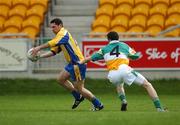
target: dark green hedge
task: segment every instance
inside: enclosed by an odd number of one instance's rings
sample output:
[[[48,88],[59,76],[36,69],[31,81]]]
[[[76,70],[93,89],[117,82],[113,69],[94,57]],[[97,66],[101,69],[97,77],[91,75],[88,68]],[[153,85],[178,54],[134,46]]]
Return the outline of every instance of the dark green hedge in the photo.
[[[0,95],[19,94],[64,94],[69,92],[67,91],[59,85],[58,84],[56,80],[52,79],[45,80],[31,79],[0,79]],[[159,94],[180,94],[180,80],[176,79],[171,79],[167,80],[161,79],[162,80],[158,80],[150,81]],[[106,94],[107,93],[115,93],[115,86],[112,85],[108,80],[100,79],[86,79],[85,86],[87,88],[93,92],[98,93]],[[144,89],[141,87],[136,85],[132,85],[130,86],[125,86],[126,92],[129,94],[139,94],[146,93]]]

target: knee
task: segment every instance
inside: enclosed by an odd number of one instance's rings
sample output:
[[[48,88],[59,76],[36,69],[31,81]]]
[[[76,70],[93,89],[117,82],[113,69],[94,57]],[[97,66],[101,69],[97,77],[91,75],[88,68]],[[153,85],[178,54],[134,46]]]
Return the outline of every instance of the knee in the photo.
[[[65,80],[66,79],[59,77],[61,78],[57,78],[57,82],[60,84],[64,84]]]
[[[144,88],[147,88],[152,87],[152,84],[146,80],[143,85]]]
[[[75,86],[75,87],[81,94],[83,91],[83,87],[81,86]]]

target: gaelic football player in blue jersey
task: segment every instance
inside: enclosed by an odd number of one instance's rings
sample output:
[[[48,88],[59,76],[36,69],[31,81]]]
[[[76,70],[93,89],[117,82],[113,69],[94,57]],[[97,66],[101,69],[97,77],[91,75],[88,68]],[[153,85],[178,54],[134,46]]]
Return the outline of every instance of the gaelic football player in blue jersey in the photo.
[[[133,83],[142,86],[146,89],[154,104],[157,111],[163,112],[165,111],[161,104],[158,96],[155,90],[150,82],[148,82],[146,78],[129,66],[129,59],[130,59],[134,60],[139,58],[140,57],[140,53],[136,53],[133,49],[123,42],[120,42],[119,40],[119,36],[117,32],[112,31],[107,34],[107,38],[109,42],[109,44],[102,48],[91,56],[86,58],[78,63],[82,64],[86,63],[89,61],[95,61],[103,59],[105,60],[107,67],[107,68],[109,71],[108,78],[112,84],[113,84],[116,86],[118,95],[122,103],[121,104],[121,111],[126,111],[127,109],[127,102],[123,85],[125,84],[130,85]]]
[[[73,38],[69,32],[63,27],[63,23],[61,19],[57,18],[54,18],[50,23],[51,28],[54,33],[56,36],[51,40],[46,43],[39,46],[33,48],[32,54],[35,55],[41,50],[46,48],[50,48],[51,51],[45,53],[40,55],[39,58],[47,58],[55,55],[61,52],[63,52],[63,53],[68,64],[65,66],[64,70],[61,71],[58,77],[58,81],[60,85],[61,85],[65,88],[70,91],[75,99],[75,100],[72,106],[72,109],[76,108],[84,99],[84,98],[88,99],[92,103],[94,107],[93,110],[99,110],[103,109],[103,105],[90,91],[85,88],[84,89],[84,84],[86,69],[86,65],[84,64],[79,64],[78,62],[84,59],[83,55],[77,43]],[[69,81],[69,77],[73,80],[73,84]]]

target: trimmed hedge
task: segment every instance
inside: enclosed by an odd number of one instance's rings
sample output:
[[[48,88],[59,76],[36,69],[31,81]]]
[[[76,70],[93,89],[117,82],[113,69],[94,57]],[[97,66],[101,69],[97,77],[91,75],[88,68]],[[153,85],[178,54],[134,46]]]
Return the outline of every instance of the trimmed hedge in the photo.
[[[34,79],[0,79],[0,95],[19,94],[62,94],[69,93],[69,92],[59,85],[55,79],[42,80]],[[162,80],[158,80],[150,81],[159,94],[180,94],[180,80],[176,79],[168,79],[170,80],[160,79]],[[86,79],[85,83],[85,87],[92,91],[92,92],[97,93],[103,94],[110,93],[115,93],[116,89],[115,88],[108,80],[102,79]],[[126,93],[131,94],[139,94],[146,93],[146,92],[143,87],[140,87],[134,84],[130,86],[125,85]]]

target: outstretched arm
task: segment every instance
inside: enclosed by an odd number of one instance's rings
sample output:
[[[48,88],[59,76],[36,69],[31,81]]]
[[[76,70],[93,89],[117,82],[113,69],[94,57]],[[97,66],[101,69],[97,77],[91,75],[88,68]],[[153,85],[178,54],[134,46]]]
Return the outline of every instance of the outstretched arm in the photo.
[[[49,48],[49,44],[47,43],[41,45],[40,46],[34,47],[32,51],[32,55],[36,55],[40,50],[47,48]]]
[[[49,45],[47,44],[42,44],[42,45],[32,48],[32,55],[35,55],[36,59],[29,59],[34,62],[39,60],[41,58],[46,58],[56,55],[51,51],[40,51],[45,48],[49,48]]]
[[[133,60],[136,60],[142,57],[142,56],[141,52],[137,52],[133,54],[129,54],[128,57],[129,58]]]
[[[89,57],[87,57],[83,60],[82,60],[78,63],[83,64],[84,64],[92,60],[90,55]]]
[[[41,52],[39,53],[33,58],[28,57],[28,59],[32,61],[33,62],[35,62],[42,58],[46,58],[50,57],[54,55],[54,53],[50,51],[46,52]]]
[[[39,55],[41,56],[38,57],[43,58],[47,58],[55,55],[54,54],[52,51],[48,51],[46,52],[45,52]]]
[[[82,64],[86,63],[90,61],[96,61],[104,59],[103,58],[102,50],[100,48],[99,51],[96,52],[90,56],[85,58],[85,59],[80,61],[80,64]]]

